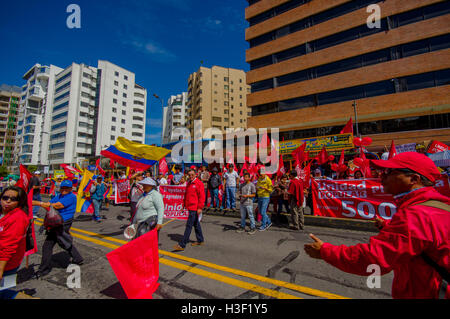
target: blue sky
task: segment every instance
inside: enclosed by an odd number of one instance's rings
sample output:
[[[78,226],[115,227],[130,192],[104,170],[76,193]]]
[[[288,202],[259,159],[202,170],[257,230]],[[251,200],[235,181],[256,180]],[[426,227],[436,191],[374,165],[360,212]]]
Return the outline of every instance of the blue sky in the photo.
[[[248,65],[245,61],[245,51],[248,47],[245,37],[245,29],[248,24],[244,19],[247,0],[111,0],[72,0],[68,1],[56,0],[21,0],[17,1],[2,1],[0,9],[3,13],[0,22],[0,36],[2,40],[2,50],[0,50],[0,83],[22,86],[24,82],[22,76],[34,63],[51,64],[64,68],[74,62],[96,66],[99,59],[107,60],[136,73],[136,82],[148,90],[146,144],[160,143],[162,117],[161,102],[152,96],[154,92],[166,101],[172,95],[187,91],[187,79],[190,74],[198,69],[202,60],[207,68],[216,65],[248,70]],[[67,18],[70,14],[65,9],[73,2],[81,7],[81,29],[69,29],[66,25]]]

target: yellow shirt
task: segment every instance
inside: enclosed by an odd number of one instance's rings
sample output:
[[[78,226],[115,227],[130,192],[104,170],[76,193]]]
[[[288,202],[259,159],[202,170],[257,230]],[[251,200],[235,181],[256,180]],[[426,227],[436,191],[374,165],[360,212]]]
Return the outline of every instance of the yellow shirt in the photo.
[[[256,185],[257,189],[257,193],[258,197],[269,197],[273,190],[273,187],[271,179],[266,175],[264,179],[259,178]],[[268,192],[267,190],[260,188],[262,187],[263,187],[269,190]]]

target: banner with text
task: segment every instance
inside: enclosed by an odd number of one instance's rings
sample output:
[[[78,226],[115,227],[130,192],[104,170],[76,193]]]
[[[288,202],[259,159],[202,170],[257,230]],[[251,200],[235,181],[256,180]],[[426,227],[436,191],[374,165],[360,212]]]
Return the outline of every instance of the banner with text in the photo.
[[[314,215],[341,218],[350,218],[371,220],[378,216],[386,220],[390,220],[396,211],[396,206],[394,202],[394,198],[390,195],[385,193],[379,179],[345,180],[330,180],[312,179],[312,191]]]
[[[162,185],[158,188],[163,197],[164,205],[164,217],[171,219],[180,219],[185,220],[189,217],[189,213],[184,207],[184,200],[185,196],[186,186],[180,186]]]
[[[118,204],[129,203],[130,201],[128,197],[128,194],[130,190],[130,184],[128,179],[122,179],[120,180],[116,180],[114,184],[114,196],[115,204]]]

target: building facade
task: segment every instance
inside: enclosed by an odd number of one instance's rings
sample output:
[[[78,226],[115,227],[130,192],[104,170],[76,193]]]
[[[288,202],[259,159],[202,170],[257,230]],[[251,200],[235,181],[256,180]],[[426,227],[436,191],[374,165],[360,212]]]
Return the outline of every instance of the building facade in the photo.
[[[55,90],[55,78],[63,69],[53,65],[47,66],[35,64],[24,74],[23,79],[27,82],[22,87],[22,91],[18,117],[17,135],[14,153],[16,166],[19,162],[24,165],[48,165],[48,150],[50,135],[50,120],[52,115]]]
[[[188,79],[188,121],[186,124],[190,131],[192,139],[194,136],[194,120],[202,120],[202,134],[207,129],[213,127],[219,129],[225,134],[227,128],[246,128],[249,111],[247,107],[247,94],[250,88],[246,83],[246,73],[242,70],[213,66],[212,68],[200,67],[198,71],[191,74]]]
[[[0,165],[4,166],[10,169],[14,162],[14,152],[16,137],[18,117],[18,112],[21,93],[21,88],[16,86],[2,85],[0,87],[0,161]]]
[[[247,83],[252,86],[247,102],[253,113],[247,125],[257,128],[279,127],[280,139],[289,140],[337,134],[351,117],[358,122],[358,133],[373,138],[372,150],[381,150],[395,140],[396,145],[435,139],[445,143],[450,143],[450,5],[449,1],[423,0],[393,0],[389,1],[365,0],[251,0],[245,13],[249,26],[246,31],[246,39],[251,47],[246,52],[246,60],[250,65],[250,70],[247,74]],[[373,12],[366,11],[370,4],[378,4],[381,14],[378,27],[370,28],[366,22]]]
[[[177,95],[173,95],[168,99],[167,106],[163,110],[163,139],[162,143],[167,144],[178,140],[172,133],[175,128],[181,127],[185,128],[188,120],[187,97],[187,91]]]

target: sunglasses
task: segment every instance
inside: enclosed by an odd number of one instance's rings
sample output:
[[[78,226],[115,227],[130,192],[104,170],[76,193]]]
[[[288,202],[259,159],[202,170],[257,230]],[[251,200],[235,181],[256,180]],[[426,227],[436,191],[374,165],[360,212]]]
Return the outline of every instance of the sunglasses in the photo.
[[[18,202],[19,201],[18,197],[10,197],[5,195],[3,196],[2,196],[1,200],[7,201],[10,200],[14,202]]]

